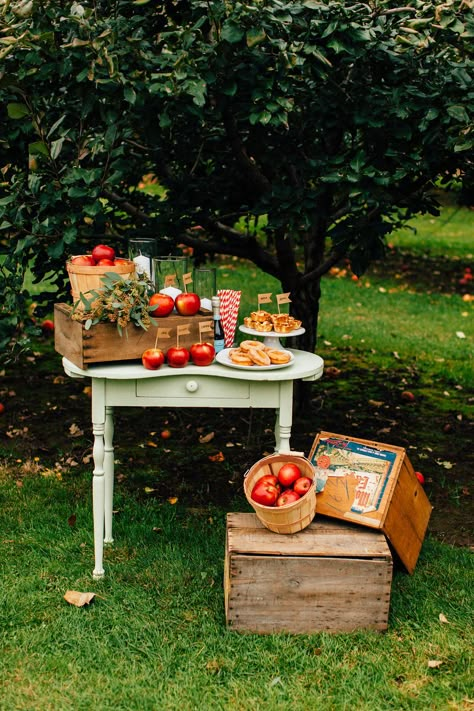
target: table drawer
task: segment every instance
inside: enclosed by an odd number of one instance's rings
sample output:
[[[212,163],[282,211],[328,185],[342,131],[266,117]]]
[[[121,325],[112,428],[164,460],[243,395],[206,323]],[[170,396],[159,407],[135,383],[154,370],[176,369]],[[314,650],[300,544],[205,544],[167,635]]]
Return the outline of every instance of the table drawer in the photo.
[[[228,399],[233,400],[243,399],[248,400],[250,396],[250,385],[248,381],[200,376],[192,376],[181,375],[177,376],[168,376],[164,378],[136,380],[136,398],[159,399],[163,398],[177,400],[181,398],[189,400],[205,398],[220,401]],[[223,406],[217,402],[215,406]]]

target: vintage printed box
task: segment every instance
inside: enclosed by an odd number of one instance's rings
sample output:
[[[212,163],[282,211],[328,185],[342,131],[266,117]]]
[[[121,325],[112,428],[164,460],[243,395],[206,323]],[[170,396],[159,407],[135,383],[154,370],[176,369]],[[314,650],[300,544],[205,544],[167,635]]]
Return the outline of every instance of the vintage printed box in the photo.
[[[317,516],[310,526],[295,534],[283,536],[268,530],[253,513],[229,513],[227,519],[224,583],[226,621],[229,628],[242,632],[265,633],[287,632],[291,633],[344,632],[360,629],[386,630],[388,625],[392,574],[392,557],[383,533],[359,527],[354,525]]]
[[[414,572],[428,524],[432,509],[427,497],[415,474],[404,448],[321,431],[315,439],[309,457],[316,468],[316,476],[320,486],[324,485],[322,492],[317,494],[317,513],[353,522],[383,531],[397,555],[409,573]]]
[[[129,326],[123,336],[119,335],[115,324],[99,323],[86,330],[81,322],[71,320],[72,307],[66,304],[55,304],[54,312],[55,334],[55,350],[80,368],[84,368],[93,363],[132,360],[139,360],[146,349],[154,347],[157,333],[156,327],[152,327],[147,331],[133,325]],[[166,350],[177,343],[177,328],[180,327],[179,345],[189,348],[192,344],[203,340],[213,343],[213,328],[212,315],[198,315],[189,317],[174,315],[159,319],[159,329],[165,334],[157,339],[157,347]]]

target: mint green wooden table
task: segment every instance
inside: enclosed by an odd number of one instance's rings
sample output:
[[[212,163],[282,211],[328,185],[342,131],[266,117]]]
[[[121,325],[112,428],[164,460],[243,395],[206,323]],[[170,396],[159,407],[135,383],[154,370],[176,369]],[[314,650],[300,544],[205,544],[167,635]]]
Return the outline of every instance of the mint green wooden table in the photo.
[[[289,452],[292,421],[293,384],[295,380],[315,381],[322,376],[324,363],[319,356],[304,351],[292,350],[292,361],[288,366],[267,370],[260,368],[238,369],[219,363],[204,367],[189,365],[179,369],[163,366],[157,371],[146,370],[140,363],[95,365],[83,370],[63,357],[63,366],[67,375],[74,378],[90,378],[92,387],[92,424],[94,437],[93,454],[94,463],[93,480],[93,510],[95,565],[93,572],[94,579],[104,576],[103,561],[103,544],[113,542],[112,533],[113,487],[114,482],[113,407],[271,408],[276,410],[275,441],[275,450],[282,453]]]

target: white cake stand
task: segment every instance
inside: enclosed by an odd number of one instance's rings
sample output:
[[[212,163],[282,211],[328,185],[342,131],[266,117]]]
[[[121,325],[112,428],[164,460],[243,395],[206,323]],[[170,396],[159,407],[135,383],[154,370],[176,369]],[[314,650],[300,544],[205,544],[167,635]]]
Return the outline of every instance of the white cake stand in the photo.
[[[244,325],[239,326],[239,330],[246,334],[255,336],[264,337],[264,345],[270,348],[282,349],[282,346],[280,342],[280,337],[287,338],[301,335],[305,332],[305,328],[301,327],[290,332],[284,334],[273,331],[264,332],[249,328]]]

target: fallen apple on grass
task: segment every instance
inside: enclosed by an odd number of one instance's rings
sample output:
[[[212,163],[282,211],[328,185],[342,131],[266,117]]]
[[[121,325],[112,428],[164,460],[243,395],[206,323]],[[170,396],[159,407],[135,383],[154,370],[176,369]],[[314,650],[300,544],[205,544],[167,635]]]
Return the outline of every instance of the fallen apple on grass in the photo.
[[[151,370],[157,370],[162,366],[165,361],[165,355],[161,349],[157,348],[151,348],[144,351],[142,355],[142,363],[145,368]]]
[[[420,472],[419,471],[415,471],[415,474],[417,478],[421,485],[424,485],[425,483],[425,479],[424,475]]]
[[[54,331],[54,323],[51,319],[46,319],[42,322],[41,327],[42,331],[45,336],[53,335]]]

